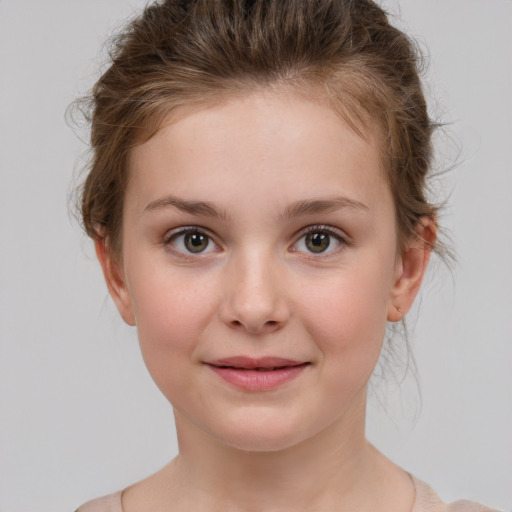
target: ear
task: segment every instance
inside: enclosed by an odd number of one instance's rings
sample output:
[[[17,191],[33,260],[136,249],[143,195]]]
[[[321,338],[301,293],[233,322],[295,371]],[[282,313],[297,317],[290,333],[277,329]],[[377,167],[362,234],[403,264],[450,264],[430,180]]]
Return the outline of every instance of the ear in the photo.
[[[102,268],[104,276],[108,289],[109,293],[117,307],[124,321],[129,325],[133,326],[136,324],[132,306],[131,298],[126,285],[122,269],[117,260],[113,258],[106,239],[101,238],[95,240],[95,246],[96,254]]]
[[[430,259],[431,252],[436,240],[437,226],[434,219],[424,217],[420,219],[417,225],[417,234],[408,244],[397,265],[397,269],[389,303],[387,319],[392,322],[396,322],[400,321],[410,309],[418,292]]]

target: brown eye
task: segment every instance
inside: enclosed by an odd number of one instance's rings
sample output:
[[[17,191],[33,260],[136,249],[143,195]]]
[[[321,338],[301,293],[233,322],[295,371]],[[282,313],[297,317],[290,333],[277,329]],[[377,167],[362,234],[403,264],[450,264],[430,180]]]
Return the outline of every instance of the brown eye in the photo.
[[[198,232],[189,232],[184,237],[184,245],[187,250],[192,253],[199,253],[204,251],[208,247],[210,240],[205,234]]]
[[[330,244],[330,235],[326,233],[317,232],[315,233],[311,233],[305,236],[305,244],[309,251],[316,253],[320,253],[327,250]]]
[[[165,240],[165,244],[170,246],[179,253],[184,253],[184,255],[201,254],[217,251],[218,247],[212,239],[205,233],[193,228],[188,228],[173,234]]]
[[[305,232],[295,243],[290,249],[294,252],[298,252],[305,253],[310,255],[315,254],[319,255],[335,253],[340,249],[347,244],[346,240],[342,232],[336,228],[329,226],[311,226],[305,230]]]

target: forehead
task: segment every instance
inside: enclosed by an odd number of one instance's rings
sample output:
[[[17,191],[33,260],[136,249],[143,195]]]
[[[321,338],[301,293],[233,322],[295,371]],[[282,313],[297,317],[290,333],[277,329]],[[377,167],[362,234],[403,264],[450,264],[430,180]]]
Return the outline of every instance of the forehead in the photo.
[[[369,128],[363,136],[355,132],[326,102],[314,101],[298,94],[266,91],[244,94],[211,104],[180,108],[167,119],[153,137],[132,151],[129,161],[130,176],[128,194],[138,210],[164,191],[185,197],[200,194],[210,200],[229,201],[232,191],[237,190],[247,197],[261,195],[277,198],[279,203],[315,196],[335,195],[339,193],[350,194],[354,200],[371,202],[387,188],[375,131]]]

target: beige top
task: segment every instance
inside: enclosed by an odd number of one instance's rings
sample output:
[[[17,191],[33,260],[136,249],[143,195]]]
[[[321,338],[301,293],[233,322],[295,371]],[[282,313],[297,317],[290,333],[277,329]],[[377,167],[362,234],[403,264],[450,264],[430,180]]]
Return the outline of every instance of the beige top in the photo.
[[[450,504],[443,503],[435,492],[428,485],[414,477],[412,477],[416,490],[416,495],[414,504],[411,512],[500,512],[476,503],[465,500],[460,500]],[[123,512],[121,498],[122,490],[113,494],[93,500],[81,506],[76,512]]]

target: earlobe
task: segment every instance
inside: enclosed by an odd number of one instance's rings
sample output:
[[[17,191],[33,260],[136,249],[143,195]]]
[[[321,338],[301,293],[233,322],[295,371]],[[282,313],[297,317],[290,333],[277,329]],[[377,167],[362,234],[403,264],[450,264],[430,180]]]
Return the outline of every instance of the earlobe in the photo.
[[[125,282],[122,270],[119,266],[118,262],[113,258],[105,238],[95,239],[95,246],[96,254],[102,268],[109,293],[123,319],[128,325],[135,326],[136,324],[130,296]]]
[[[387,318],[391,322],[396,322],[401,320],[411,307],[418,292],[425,274],[433,247],[435,243],[437,230],[435,220],[423,218],[418,222],[417,231],[417,236],[411,240],[397,265],[397,274],[391,294]]]

